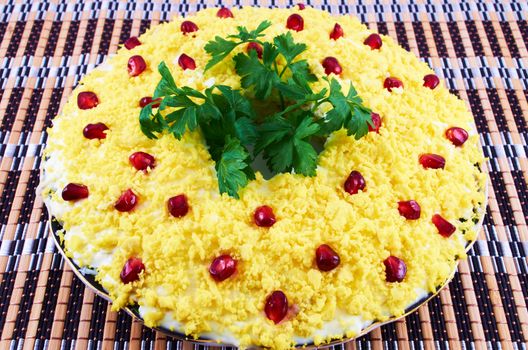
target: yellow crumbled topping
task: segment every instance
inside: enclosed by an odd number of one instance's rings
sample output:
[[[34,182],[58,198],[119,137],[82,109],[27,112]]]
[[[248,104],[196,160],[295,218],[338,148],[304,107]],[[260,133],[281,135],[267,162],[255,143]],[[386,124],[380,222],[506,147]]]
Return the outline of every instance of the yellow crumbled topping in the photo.
[[[275,348],[287,348],[295,344],[295,337],[314,339],[316,345],[335,337],[356,335],[352,329],[337,334],[316,332],[340,315],[360,316],[364,320],[386,320],[392,315],[402,315],[421,289],[431,292],[450,277],[458,259],[465,257],[465,241],[476,239],[472,210],[485,201],[485,177],[474,165],[484,162],[472,118],[464,103],[442,86],[433,90],[423,87],[423,76],[433,71],[385,35],[381,50],[372,50],[362,42],[371,32],[352,16],[337,17],[308,7],[304,10],[244,8],[232,10],[235,18],[217,19],[215,9],[202,10],[190,19],[199,26],[199,31],[184,36],[180,30],[181,18],[155,27],[140,37],[142,45],[130,50],[123,48],[102,67],[85,76],[50,129],[42,193],[54,192],[46,201],[54,215],[64,223],[66,252],[82,265],[92,265],[97,252],[112,255],[110,262],[99,267],[97,277],[112,297],[114,310],[135,302],[149,310],[144,316],[147,326],[157,326],[169,312],[188,335],[196,337],[202,333],[231,334],[244,346],[255,344]],[[160,77],[156,68],[161,61],[167,62],[178,85],[205,90],[208,79],[237,88],[241,85],[230,58],[203,74],[203,69],[209,58],[202,47],[212,38],[235,33],[238,25],[252,29],[267,18],[274,24],[265,31],[265,41],[286,31],[286,18],[294,12],[304,17],[304,31],[291,32],[296,42],[305,42],[309,49],[302,55],[319,78],[326,76],[320,62],[327,56],[336,56],[344,70],[338,79],[345,88],[351,80],[367,106],[383,117],[379,134],[372,132],[357,141],[342,131],[332,134],[320,156],[316,178],[284,173],[265,181],[260,174],[242,192],[239,200],[219,195],[214,165],[199,132],[187,133],[180,142],[169,134],[152,141],[139,131],[139,99],[151,95]],[[274,290],[282,290],[299,313],[276,326],[263,312],[266,297]],[[220,283],[214,281],[207,270],[213,258],[226,252],[239,260],[236,275]],[[314,262],[315,250],[322,243],[330,245],[342,258],[339,267],[329,272],[320,272]],[[383,261],[391,254],[405,260],[408,272],[403,283],[386,283]],[[130,256],[141,257],[146,268],[138,282],[121,284],[119,274]],[[90,190],[89,198],[75,202],[63,202],[59,192],[69,182],[85,184]],[[256,227],[252,220],[253,211],[260,205],[272,206],[278,221],[270,229]],[[157,166],[147,173],[134,170],[127,157],[138,150],[154,155]],[[184,218],[174,218],[168,212],[166,199],[185,192],[191,208]],[[129,188],[139,195],[139,205],[130,213],[119,212],[112,206],[121,193]],[[343,191],[343,184],[352,169],[360,172],[366,180],[366,190],[352,196]],[[411,222],[398,214],[398,201],[414,199],[421,205],[421,218]],[[421,153],[438,153],[447,159],[445,169],[425,170],[417,160]],[[87,140],[81,133],[86,124],[104,122],[110,129],[105,140]],[[462,147],[454,147],[443,135],[450,126],[464,127],[471,135]],[[450,238],[442,237],[430,220],[437,212],[458,227]],[[95,108],[81,111],[76,104],[78,92],[95,91],[101,103]],[[127,62],[131,55],[141,55],[147,63],[148,69],[137,77],[128,77]],[[405,83],[402,91],[390,93],[382,86],[387,75],[397,77]],[[198,69],[183,71],[176,62],[182,52],[194,58]],[[337,40],[328,39],[336,21],[344,28],[344,37]]]

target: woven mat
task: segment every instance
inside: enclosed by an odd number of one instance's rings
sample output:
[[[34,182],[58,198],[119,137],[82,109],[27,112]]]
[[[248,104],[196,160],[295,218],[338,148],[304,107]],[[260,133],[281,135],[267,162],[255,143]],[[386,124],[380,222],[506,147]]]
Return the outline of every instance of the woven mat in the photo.
[[[125,314],[112,312],[108,303],[83,286],[64,262],[49,238],[42,201],[34,192],[38,182],[42,150],[47,138],[45,131],[81,76],[100,63],[131,35],[138,35],[149,27],[182,14],[191,13],[217,2],[204,0],[178,2],[151,0],[129,3],[80,1],[76,3],[53,0],[44,2],[0,0],[0,114],[1,118],[0,139],[0,321],[0,349],[38,348],[61,349],[75,348],[194,348],[143,327]],[[528,338],[528,263],[528,158],[528,2],[485,1],[460,3],[454,0],[418,0],[392,3],[388,0],[362,0],[354,5],[346,5],[346,1],[311,1],[315,7],[335,13],[353,13],[371,28],[397,39],[401,45],[427,61],[446,82],[449,88],[467,102],[475,117],[490,171],[489,204],[483,229],[468,259],[462,262],[454,279],[437,297],[403,320],[383,327],[341,348],[508,348],[526,349]],[[290,6],[283,0],[261,2],[261,6]],[[243,4],[254,5],[259,1],[255,0]],[[227,6],[241,5],[229,2]]]

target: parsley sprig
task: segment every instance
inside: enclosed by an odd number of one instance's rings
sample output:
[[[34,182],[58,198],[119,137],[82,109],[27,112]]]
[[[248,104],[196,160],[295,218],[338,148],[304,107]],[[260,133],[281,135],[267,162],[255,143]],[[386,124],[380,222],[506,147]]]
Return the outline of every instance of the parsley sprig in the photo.
[[[271,42],[261,40],[264,31],[272,24],[265,20],[255,30],[249,31],[244,27],[237,27],[238,33],[224,38],[217,36],[204,47],[211,58],[204,69],[207,70],[224,60],[240,45],[254,41],[263,47],[263,54],[260,60],[255,50],[235,54],[232,58],[235,70],[240,77],[242,90],[236,90],[224,85],[215,85],[201,92],[187,86],[178,87],[165,63],[161,62],[158,68],[161,78],[152,97],[162,99],[159,108],[154,111],[151,104],[144,107],[140,114],[141,131],[149,138],[157,138],[158,133],[169,132],[180,140],[186,131],[201,130],[212,158],[216,163],[216,170],[220,192],[238,198],[240,189],[256,176],[251,165],[257,155],[262,154],[272,174],[291,172],[308,176],[316,175],[318,153],[313,146],[314,140],[328,137],[334,131],[344,128],[357,139],[367,134],[372,112],[364,104],[351,83],[346,95],[337,79],[324,78],[329,86],[318,91],[313,90],[311,84],[319,80],[311,71],[307,61],[299,58],[307,49],[306,44],[295,42],[290,32],[276,36]],[[328,112],[320,118],[316,112],[324,105]],[[266,108],[256,108],[259,104]]]

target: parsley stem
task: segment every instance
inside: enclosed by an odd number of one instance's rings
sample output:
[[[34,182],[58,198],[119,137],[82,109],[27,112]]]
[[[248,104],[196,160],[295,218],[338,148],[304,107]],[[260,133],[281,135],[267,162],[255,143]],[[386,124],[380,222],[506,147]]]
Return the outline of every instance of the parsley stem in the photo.
[[[284,98],[282,94],[283,93],[279,91],[279,96],[281,105],[281,109],[285,110],[285,103]],[[275,60],[273,64],[274,64],[274,68],[276,72],[278,72],[278,68],[276,60]],[[279,75],[279,79],[281,77],[282,73]],[[284,68],[283,71],[284,73]]]

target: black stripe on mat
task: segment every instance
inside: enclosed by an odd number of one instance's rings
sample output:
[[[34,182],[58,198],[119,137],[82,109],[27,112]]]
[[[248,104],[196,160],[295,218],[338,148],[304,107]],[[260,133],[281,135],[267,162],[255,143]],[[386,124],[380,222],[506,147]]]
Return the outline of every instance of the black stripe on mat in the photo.
[[[52,24],[50,32],[49,32],[47,41],[44,53],[44,56],[48,56],[49,57],[54,55],[55,49],[58,42],[58,37],[59,39],[60,32],[62,25],[63,21],[54,21]]]
[[[94,36],[96,29],[98,20],[96,19],[89,19],[88,22],[85,33],[81,52],[82,54],[86,54],[90,53],[93,43]]]
[[[485,341],[497,342],[500,341],[495,317],[493,312],[492,303],[490,297],[489,289],[486,282],[485,274],[482,272],[474,272],[476,271],[470,273],[472,281],[474,286],[477,303],[480,313],[481,323],[484,331]],[[476,257],[472,257],[472,259],[477,259]]]
[[[24,120],[22,128],[22,132],[30,132],[32,131],[36,121],[38,112],[42,101],[42,97],[44,92],[44,90],[40,88],[37,88],[32,91],[30,100],[25,119]]]
[[[510,53],[513,58],[520,58],[520,52],[515,39],[509,22],[503,21],[499,21],[500,25],[506,41],[508,49]]]
[[[388,35],[388,28],[386,23],[384,22],[377,22],[377,24],[378,32],[383,35]]]
[[[7,32],[8,22],[0,22],[0,41],[1,43],[3,39],[6,32]]]
[[[423,337],[419,315],[417,311],[412,313],[405,318],[407,329],[408,338],[411,343],[413,348],[419,348],[423,341]]]
[[[519,99],[517,98],[516,91],[512,89],[507,89],[505,90],[509,103],[516,125],[519,132],[524,133],[528,133],[528,128],[526,119],[523,117],[523,113],[519,103]]]
[[[431,21],[430,24],[438,55],[443,58],[448,56],[447,48],[445,42],[440,24],[437,22]]]
[[[478,90],[473,89],[469,89],[465,91],[467,92],[468,100],[473,116],[474,116],[477,129],[480,134],[485,133],[489,133],[489,130],[481,101],[479,95]]]
[[[13,170],[8,172],[6,181],[4,185],[0,202],[0,225],[6,225],[7,223],[15,195],[17,186],[19,181],[21,172],[17,170]],[[13,162],[17,162],[17,158],[13,158]]]
[[[436,341],[437,349],[447,349],[446,344],[447,339],[448,341],[447,331],[445,325],[445,321],[443,313],[441,301],[439,296],[432,298],[428,303],[429,313],[433,335],[434,340]]]
[[[90,327],[88,338],[95,342],[104,340],[103,339],[105,324],[108,302],[101,297],[95,294],[94,298],[91,316]]]
[[[453,21],[448,21],[447,24],[448,29],[451,37],[451,41],[452,43],[457,57],[466,57],[466,54],[459,28],[457,22]]]
[[[146,19],[142,19],[141,22],[139,30],[139,35],[144,34],[146,30],[150,28],[151,22],[150,20]]]
[[[60,107],[61,99],[63,93],[63,89],[61,88],[53,88],[48,106],[46,114],[46,118],[43,127],[43,131],[48,128],[52,126],[52,119],[56,116],[58,112]]]
[[[470,41],[472,45],[475,56],[484,56],[484,52],[482,44],[479,37],[477,28],[475,22],[472,20],[466,20],[465,23],[467,30],[469,34]]]
[[[405,28],[405,24],[402,22],[395,22],[394,25],[396,30],[397,38],[399,45],[403,47],[405,50],[410,51],[410,48]]]
[[[497,89],[486,89],[489,101],[494,114],[494,118],[498,127],[499,131],[504,132],[508,132],[510,131],[508,127],[506,118],[501,103],[500,98],[498,94]]]
[[[4,114],[0,128],[1,131],[6,132],[11,130],[17,114],[22,97],[25,88],[20,87],[16,87],[12,89],[11,95]]]
[[[7,313],[10,303],[11,298],[17,273],[18,272],[13,270],[13,266],[3,273],[2,280],[0,284],[0,330],[2,330],[4,326],[7,317]],[[8,258],[12,264],[17,260],[13,257]]]
[[[17,223],[21,225],[27,224],[29,223],[36,195],[36,189],[39,182],[39,173],[40,173],[39,169],[31,169],[30,173],[21,209],[18,219]]]
[[[26,21],[17,21],[13,30],[12,36],[11,36],[9,45],[6,52],[5,56],[8,57],[15,57],[17,52],[19,48],[19,44],[21,41],[24,30],[26,25]]]
[[[471,328],[471,322],[469,316],[467,303],[466,303],[464,291],[459,273],[457,272],[451,282],[449,286],[452,301],[455,314],[455,318],[457,325],[457,329],[460,341],[473,342],[474,340]]]
[[[396,326],[395,328],[396,323],[393,322],[385,325],[381,327],[382,338],[384,343],[385,343],[385,349],[396,350],[397,350],[398,346],[397,345],[397,341],[398,339],[396,331]]]
[[[108,54],[110,44],[115,24],[115,20],[107,18],[105,20],[98,51],[98,54],[103,56]]]
[[[41,20],[35,20],[32,27],[31,31],[24,53],[25,56],[34,56],[39,40],[40,42],[43,23],[45,23]]]
[[[130,315],[123,311],[119,311],[116,323],[116,331],[114,341],[115,346],[124,347],[128,346],[126,344],[130,341],[130,334],[132,323],[132,319]]]
[[[430,57],[430,53],[429,48],[427,44],[427,40],[425,36],[425,35],[422,22],[418,22],[414,21],[416,22],[412,22],[413,29],[415,36],[418,49],[420,57]]]
[[[122,24],[120,36],[119,43],[122,44],[130,37],[131,33],[132,24],[132,20],[130,19],[124,19]]]
[[[519,28],[520,32],[526,47],[528,47],[528,22],[525,20],[516,21]]]
[[[39,271],[36,266],[31,266],[29,271],[27,273],[22,295],[19,306],[19,310],[15,324],[13,332],[12,339],[24,339],[26,335],[27,327],[29,322],[30,312],[33,302],[38,280]],[[36,261],[38,259],[32,259]],[[31,265],[35,265],[34,263]]]
[[[483,26],[491,49],[494,56],[497,57],[502,57],[504,56],[502,52],[500,44],[499,44],[495,30],[491,21],[490,21],[484,20],[486,21],[482,21]]]
[[[62,54],[62,56],[71,56],[73,53],[78,32],[80,23],[79,21],[74,20],[70,22],[70,26],[68,30],[67,36],[64,45],[64,50]]]
[[[519,315],[514,300],[515,300],[509,278],[508,274],[503,272],[495,273],[495,275],[497,281],[498,287],[502,302],[511,338],[512,341],[517,342],[524,343],[525,340],[522,333],[519,322]]]
[[[60,283],[62,275],[62,259],[60,254],[54,254],[52,261],[44,294],[42,309],[36,334],[36,339],[50,339],[56,305],[60,288]]]
[[[85,288],[83,282],[76,276],[74,274],[70,288],[70,292],[68,300],[67,310],[65,318],[65,322],[62,336],[63,342],[66,348],[71,347],[74,343],[77,338],[78,329],[83,302],[84,292]]]

